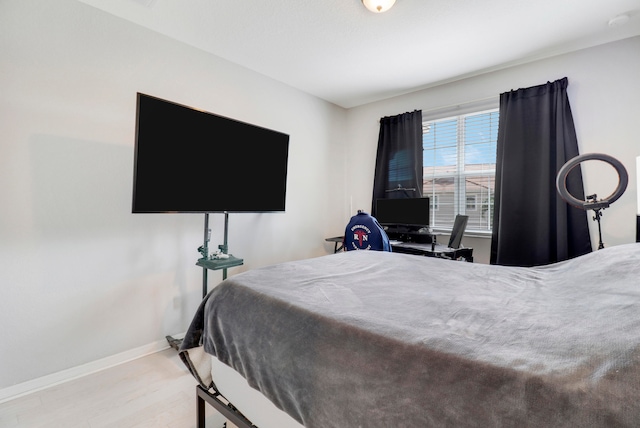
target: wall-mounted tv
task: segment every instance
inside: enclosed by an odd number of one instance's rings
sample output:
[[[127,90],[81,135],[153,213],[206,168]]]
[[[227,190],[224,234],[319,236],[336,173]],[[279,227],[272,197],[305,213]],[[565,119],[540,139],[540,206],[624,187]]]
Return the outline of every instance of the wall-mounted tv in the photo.
[[[189,107],[138,92],[137,97],[136,130],[132,213],[164,213],[171,212],[194,213],[236,212],[268,212],[285,210],[289,135]]]
[[[376,199],[376,206],[375,217],[381,225],[388,226],[408,226],[425,227],[429,226],[430,218],[430,202],[427,196],[422,198]]]

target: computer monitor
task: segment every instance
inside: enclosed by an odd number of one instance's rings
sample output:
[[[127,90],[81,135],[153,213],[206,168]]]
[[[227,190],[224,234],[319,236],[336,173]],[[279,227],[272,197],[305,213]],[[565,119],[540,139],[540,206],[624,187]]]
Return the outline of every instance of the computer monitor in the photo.
[[[420,198],[382,199],[376,199],[376,205],[375,216],[379,223],[384,226],[393,226],[428,227],[430,219],[430,202],[428,197]]]

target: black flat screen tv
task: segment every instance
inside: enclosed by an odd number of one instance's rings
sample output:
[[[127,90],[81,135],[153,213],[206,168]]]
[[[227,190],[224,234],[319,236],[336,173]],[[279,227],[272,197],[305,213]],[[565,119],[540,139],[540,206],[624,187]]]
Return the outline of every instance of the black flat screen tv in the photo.
[[[430,202],[427,196],[422,198],[379,199],[376,200],[376,207],[375,216],[379,223],[384,226],[406,226],[425,227],[429,226],[430,216]]]
[[[289,135],[189,107],[138,92],[137,102],[132,213],[162,213],[269,212],[285,210]]]

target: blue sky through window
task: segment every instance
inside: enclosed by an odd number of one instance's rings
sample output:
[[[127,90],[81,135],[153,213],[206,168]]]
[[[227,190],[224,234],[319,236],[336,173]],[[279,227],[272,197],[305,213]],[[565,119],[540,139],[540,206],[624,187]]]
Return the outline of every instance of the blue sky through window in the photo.
[[[477,114],[470,115],[463,118],[463,127],[462,131],[465,141],[465,164],[495,164],[498,123],[498,111]],[[458,118],[430,122],[423,133],[423,163],[424,167],[456,166],[457,162]]]

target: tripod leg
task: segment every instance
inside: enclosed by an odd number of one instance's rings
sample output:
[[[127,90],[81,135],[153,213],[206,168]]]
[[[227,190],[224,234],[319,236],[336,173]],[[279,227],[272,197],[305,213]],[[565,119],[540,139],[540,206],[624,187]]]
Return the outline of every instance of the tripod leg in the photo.
[[[599,242],[598,250],[599,248],[599,250],[604,248],[604,245],[602,239],[601,225],[600,218],[601,220],[601,215],[600,210],[595,210],[595,213],[594,220],[596,220],[598,224]]]

